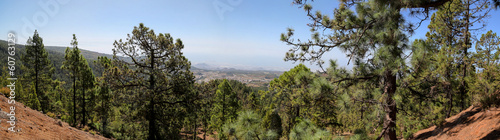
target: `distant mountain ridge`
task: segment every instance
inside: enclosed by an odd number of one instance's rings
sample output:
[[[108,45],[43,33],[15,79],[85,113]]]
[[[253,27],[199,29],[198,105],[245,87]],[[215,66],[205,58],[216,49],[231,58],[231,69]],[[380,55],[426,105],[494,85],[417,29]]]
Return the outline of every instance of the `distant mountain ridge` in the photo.
[[[113,55],[109,54],[101,53],[93,51],[87,50],[80,48],[81,54],[87,59],[96,60],[99,58],[97,57],[104,56],[109,58],[113,58]],[[55,46],[45,46],[46,49],[49,50],[63,54],[65,54],[65,51],[67,47]]]
[[[199,69],[203,70],[226,71],[262,71],[281,72],[286,70],[278,68],[266,68],[255,66],[231,65],[218,65],[214,64],[200,63],[193,62],[191,67],[194,71]],[[45,46],[45,47],[49,53],[49,57],[54,63],[57,70],[61,66],[64,59],[65,51],[67,47],[57,46]],[[113,58],[112,54],[101,53],[80,48],[81,53],[88,61],[92,68],[94,68],[92,63],[96,60],[101,56],[104,56],[109,58]],[[0,40],[0,56],[7,55],[7,41],[3,40]],[[20,58],[21,54],[24,54],[25,45],[21,44],[16,44],[16,46],[18,54],[15,56]],[[122,58],[126,60],[129,58]]]

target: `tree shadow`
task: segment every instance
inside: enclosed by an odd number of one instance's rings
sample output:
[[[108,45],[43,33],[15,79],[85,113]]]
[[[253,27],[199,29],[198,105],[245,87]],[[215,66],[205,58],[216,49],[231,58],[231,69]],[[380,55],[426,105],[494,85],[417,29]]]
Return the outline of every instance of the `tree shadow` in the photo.
[[[495,140],[500,139],[500,128],[499,128],[495,130],[489,133],[489,134],[479,140]]]
[[[481,111],[481,110],[479,107],[475,107],[471,109],[467,109],[467,111],[463,113],[457,118],[452,121],[453,122],[446,122],[441,126],[436,127],[433,131],[426,132],[419,135],[414,138],[415,139],[427,139],[431,137],[436,136],[439,134],[447,133],[459,124],[469,124],[476,121],[484,119],[484,117],[479,118],[475,119],[466,119],[472,116]]]

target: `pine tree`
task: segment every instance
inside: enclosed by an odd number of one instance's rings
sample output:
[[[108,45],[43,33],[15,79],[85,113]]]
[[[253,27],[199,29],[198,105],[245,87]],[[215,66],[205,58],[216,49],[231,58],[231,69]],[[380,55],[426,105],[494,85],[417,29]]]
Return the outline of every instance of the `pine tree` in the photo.
[[[196,101],[195,102],[199,109],[197,109],[197,114],[199,122],[201,122],[202,127],[204,132],[203,137],[203,139],[206,139],[207,134],[212,132],[214,128],[211,128],[211,122],[212,110],[214,102],[213,101],[214,95],[217,89],[218,83],[217,85],[215,80],[212,80],[208,82],[204,82],[197,84],[195,84],[196,91],[198,92],[198,97]]]
[[[474,63],[469,52],[471,40],[471,32],[476,29],[472,29],[472,24],[483,22],[483,18],[487,15],[488,11],[486,1],[477,0],[475,1],[465,1],[453,0],[439,8],[437,12],[433,14],[429,26],[430,31],[426,34],[427,38],[425,42],[418,40],[414,42],[415,52],[413,55],[413,65],[414,70],[411,76],[415,80],[413,87],[419,87],[419,89],[412,88],[412,91],[418,95],[430,95],[426,97],[420,96],[426,98],[432,98],[427,100],[433,100],[445,95],[447,102],[443,111],[447,114],[443,115],[438,119],[442,120],[461,110],[465,109],[469,88],[467,84],[473,82],[474,72]],[[442,103],[439,99],[431,102],[437,105]],[[484,27],[484,25],[479,25],[478,29]],[[473,4],[476,8],[470,8]],[[427,92],[432,94],[422,94]]]
[[[146,137],[149,139],[178,139],[180,129],[190,103],[194,96],[191,90],[195,78],[190,70],[190,62],[183,56],[182,49],[185,47],[180,39],[174,41],[170,34],[161,34],[157,35],[154,31],[145,26],[141,23],[138,27],[136,26],[125,42],[121,40],[114,42],[114,57],[113,64],[116,66],[107,71],[111,79],[110,86],[113,90],[113,92],[122,96],[120,100],[122,105],[130,106],[128,111],[139,112],[136,114],[129,114],[136,119],[130,119],[125,121],[133,121],[147,127],[147,129],[139,128],[132,134],[143,133],[147,133]],[[125,58],[131,61],[125,61]]]
[[[77,111],[77,97],[80,95],[76,93],[81,86],[77,84],[80,83],[81,74],[80,73],[82,70],[82,57],[78,48],[78,42],[76,38],[75,34],[73,34],[73,39],[71,42],[72,49],[68,48],[66,49],[65,62],[64,60],[63,65],[61,68],[69,71],[69,75],[71,79],[72,83],[72,87],[73,95],[72,94],[73,107],[72,111],[73,115],[73,120],[72,125],[76,127],[77,121],[77,115],[76,117]]]
[[[48,53],[45,49],[42,38],[41,38],[38,33],[36,29],[33,36],[28,38],[26,46],[26,54],[21,56],[21,59],[23,63],[22,70],[24,74],[23,79],[26,80],[22,83],[31,83],[33,80],[33,91],[29,91],[30,94],[32,92],[39,97],[36,98],[40,99],[41,111],[46,112],[49,108],[50,104],[48,98],[47,91],[51,88],[52,84],[52,75],[54,72],[54,67],[51,63],[48,58]]]
[[[461,43],[459,54],[460,55],[458,59],[460,71],[460,88],[459,86],[460,104],[461,110],[465,110],[467,103],[466,98],[469,93],[469,89],[470,77],[474,77],[473,75],[475,70],[472,65],[474,61],[471,61],[471,55],[469,52],[469,50],[475,42],[472,36],[473,31],[483,28],[485,26],[484,19],[487,17],[490,10],[488,0],[465,0],[460,3],[464,10],[455,18],[460,19],[462,27],[460,31],[462,36],[460,39]]]
[[[500,77],[499,73],[500,69],[500,38],[497,34],[490,30],[486,33],[482,35],[480,39],[476,44],[475,48],[477,53],[474,56],[478,69],[478,73],[476,77],[476,81],[473,83],[471,88],[473,95],[477,96],[473,99],[479,100],[483,107],[488,107],[497,105],[500,105],[499,101],[500,97],[499,93],[500,93]]]
[[[28,106],[33,109],[35,110],[39,110],[41,109],[41,105],[40,103],[37,95],[34,88],[36,87],[34,86],[32,86],[32,90],[31,91],[28,95],[28,97],[27,102],[28,100],[27,106]]]
[[[319,128],[313,123],[309,120],[302,120],[291,130],[289,138],[291,139],[289,140],[295,140],[314,139],[332,139],[329,132],[320,128]]]
[[[408,8],[413,13],[422,13],[426,14],[431,9],[437,8],[449,0],[442,0],[434,1],[430,0],[420,1],[385,1],[377,0],[355,1],[341,1],[339,8],[333,9],[333,18],[320,12],[312,13],[312,6],[307,4],[307,0],[294,0],[294,4],[300,5],[307,13],[307,15],[313,22],[307,25],[311,27],[312,34],[310,40],[302,42],[299,40],[295,41],[292,37],[294,34],[294,29],[288,29],[288,32],[281,35],[281,40],[289,45],[294,46],[286,55],[285,60],[294,61],[308,61],[315,62],[320,65],[324,63],[321,59],[324,53],[330,51],[334,48],[338,48],[345,53],[347,57],[355,62],[355,68],[362,70],[364,69],[370,71],[362,71],[351,76],[333,80],[333,83],[350,82],[373,82],[382,83],[378,88],[382,93],[383,99],[380,105],[384,107],[385,114],[382,132],[378,139],[384,137],[384,139],[396,139],[396,121],[397,110],[396,103],[393,99],[396,93],[397,85],[397,75],[405,66],[405,62],[402,56],[404,51],[408,50],[407,40],[407,36],[404,31],[414,32],[413,24],[406,24],[403,16],[400,10]],[[355,13],[352,9],[356,9]]]
[[[288,71],[284,72],[280,77],[275,79],[270,82],[269,87],[269,92],[267,92],[268,96],[272,98],[266,106],[268,106],[267,114],[271,113],[276,110],[282,115],[283,123],[283,135],[287,137],[290,131],[296,124],[296,120],[299,118],[313,118],[312,114],[314,111],[312,110],[314,102],[311,97],[312,97],[308,89],[311,87],[312,83],[317,77],[303,64],[299,64],[293,68]]]
[[[238,99],[236,94],[229,83],[225,78],[218,86],[218,88],[215,95],[214,96],[214,105],[212,111],[213,113],[211,118],[212,120],[212,124],[213,128],[217,129],[221,132],[221,127],[226,123],[230,123],[236,120],[237,116],[237,113],[240,108],[239,104],[238,103]],[[222,139],[226,136],[218,135],[221,137],[218,137]],[[219,134],[223,134],[224,133],[220,133]]]
[[[108,129],[112,116],[112,102],[114,102],[112,95],[111,90],[108,84],[110,79],[108,79],[106,73],[103,72],[103,76],[96,78],[96,83],[98,88],[97,91],[98,96],[97,97],[96,108],[98,116],[100,116],[101,129],[100,132],[106,137],[110,137],[111,133],[109,129]],[[108,69],[113,67],[111,60],[106,57],[98,57],[98,61],[96,62],[100,68],[104,69]]]
[[[223,127],[223,131],[221,132],[228,136],[228,138],[238,139],[249,140],[276,140],[279,138],[277,133],[275,131],[271,130],[266,130],[261,123],[262,123],[261,119],[258,114],[255,113],[251,111],[247,111],[243,112],[240,112],[238,115],[237,120],[231,123],[226,123]]]
[[[95,107],[95,106],[94,102],[96,98],[94,92],[95,81],[95,77],[92,70],[89,66],[87,61],[81,54],[80,56],[80,64],[82,64],[79,72],[81,84],[82,92],[81,99],[82,107],[82,113],[81,111],[82,119],[82,123],[83,125],[87,125],[88,118],[86,117],[90,115],[89,111],[94,109],[91,107]]]

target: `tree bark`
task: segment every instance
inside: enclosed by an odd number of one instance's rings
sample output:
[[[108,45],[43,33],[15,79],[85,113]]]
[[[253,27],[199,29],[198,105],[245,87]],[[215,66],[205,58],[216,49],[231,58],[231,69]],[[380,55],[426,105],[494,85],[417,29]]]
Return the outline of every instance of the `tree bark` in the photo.
[[[467,83],[465,80],[467,72],[467,62],[466,62],[468,59],[468,48],[471,41],[470,42],[469,29],[471,24],[470,23],[470,5],[471,5],[469,0],[467,0],[466,7],[466,14],[465,19],[466,17],[465,34],[464,32],[465,38],[465,43],[463,47],[464,51],[464,55],[462,61],[463,69],[463,73],[461,81],[460,92],[460,100],[461,110],[464,110],[465,108],[465,98],[467,91],[468,93],[466,86],[467,88]]]
[[[76,77],[73,77],[73,124],[74,122],[73,126],[76,126],[77,119],[76,118]]]
[[[157,137],[157,132],[158,132],[155,125],[156,125],[155,122],[154,105],[152,97],[150,100],[149,109],[147,116],[149,130],[148,131],[148,140],[156,140],[160,137]]]
[[[383,136],[385,140],[397,140],[395,128],[396,124],[395,125],[397,109],[395,101],[393,99],[396,89],[396,77],[390,70],[386,70],[384,76],[384,90],[386,105],[384,105],[384,109],[386,113],[384,121],[384,132]]]
[[[151,72],[149,81],[150,87],[149,86],[151,93],[149,98],[150,98],[148,113],[149,112],[147,117],[149,125],[149,131],[148,140],[155,140],[160,139],[160,137],[157,130],[155,122],[156,120],[155,108],[155,104],[154,99],[156,94],[155,91],[155,86],[154,67],[155,62],[154,59],[154,51],[151,47],[150,54],[151,63],[150,70],[151,68],[150,72]]]

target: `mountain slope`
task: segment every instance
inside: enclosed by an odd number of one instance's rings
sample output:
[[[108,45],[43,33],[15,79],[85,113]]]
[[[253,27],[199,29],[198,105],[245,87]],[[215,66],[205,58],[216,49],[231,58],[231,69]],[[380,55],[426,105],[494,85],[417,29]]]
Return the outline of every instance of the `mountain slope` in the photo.
[[[478,139],[485,140],[496,140],[500,139],[500,107],[483,110],[477,106],[472,106],[467,109],[454,116],[447,118],[442,126],[433,126],[429,128],[419,131],[413,135],[413,139],[428,139],[435,140],[433,139],[468,140]]]
[[[2,95],[0,97],[0,109],[3,111],[0,111],[0,139],[63,139],[80,139],[93,140],[108,139],[98,135],[94,135],[75,128],[69,126],[68,123],[48,117],[48,116],[37,111],[31,109],[20,102],[16,102],[14,106],[15,108],[15,116],[17,120],[15,124],[15,133],[8,130],[11,126],[8,121],[10,116],[5,114],[10,113],[10,108],[12,106],[8,103],[8,99]]]

